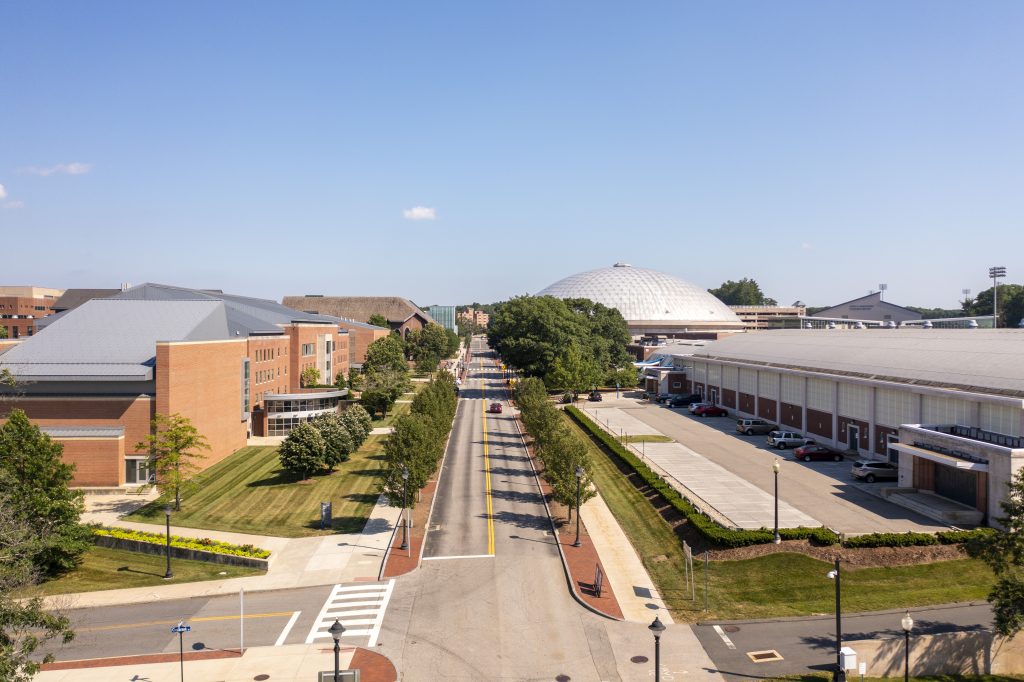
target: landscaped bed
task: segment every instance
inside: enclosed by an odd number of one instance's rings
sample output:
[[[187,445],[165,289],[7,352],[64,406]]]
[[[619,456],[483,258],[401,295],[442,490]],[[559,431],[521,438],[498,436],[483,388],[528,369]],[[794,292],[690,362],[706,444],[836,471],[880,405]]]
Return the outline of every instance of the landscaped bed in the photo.
[[[195,538],[170,535],[170,547],[232,556],[261,559],[268,559],[271,551],[256,547],[250,544],[240,545],[204,538]],[[97,528],[93,531],[95,535],[114,539],[166,546],[167,542],[166,535],[157,533],[117,528]]]

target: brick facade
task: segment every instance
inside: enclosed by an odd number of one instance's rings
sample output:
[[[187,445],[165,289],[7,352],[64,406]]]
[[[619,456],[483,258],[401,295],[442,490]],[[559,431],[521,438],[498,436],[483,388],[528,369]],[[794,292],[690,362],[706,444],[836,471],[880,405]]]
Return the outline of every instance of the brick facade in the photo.
[[[75,466],[73,485],[81,487],[95,487],[122,486],[125,481],[125,449],[126,439],[122,436],[109,438],[53,438],[63,446],[62,460]]]

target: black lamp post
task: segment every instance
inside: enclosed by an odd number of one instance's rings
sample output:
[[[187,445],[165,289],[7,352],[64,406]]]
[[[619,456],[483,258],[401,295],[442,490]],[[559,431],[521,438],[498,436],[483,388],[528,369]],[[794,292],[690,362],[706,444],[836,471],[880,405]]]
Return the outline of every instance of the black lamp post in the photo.
[[[841,653],[842,645],[841,622],[841,586],[840,559],[836,558],[834,564],[834,569],[826,575],[835,581],[835,602],[836,624],[836,669],[833,675],[833,682],[846,682],[846,675],[842,665],[842,658]]]
[[[778,544],[782,541],[779,532],[779,496],[778,487],[779,483],[780,461],[776,457],[773,462],[772,467],[774,474],[774,490],[775,494],[774,505],[774,538],[773,543]]]
[[[904,678],[905,682],[909,682],[909,636],[914,624],[914,622],[907,609],[907,611],[901,621],[901,623],[905,636],[905,665]]]
[[[403,466],[401,474],[403,481],[403,539],[399,550],[407,550],[408,546],[407,537],[408,521],[406,517],[407,509],[407,488],[409,476],[409,472],[406,466]]]
[[[655,620],[647,628],[653,633],[655,640],[655,682],[660,682],[660,637],[667,627],[660,621],[660,618],[656,616]]]
[[[166,521],[166,570],[164,579],[171,579],[173,575],[171,568],[171,545],[170,522],[171,507],[168,503],[164,508]]]
[[[340,682],[340,639],[345,631],[344,627],[337,618],[328,631],[331,635],[334,641],[334,682]]]
[[[575,473],[577,480],[576,511],[576,537],[572,547],[581,547],[580,536],[580,510],[581,488],[581,484],[584,473],[583,467],[577,466]]]

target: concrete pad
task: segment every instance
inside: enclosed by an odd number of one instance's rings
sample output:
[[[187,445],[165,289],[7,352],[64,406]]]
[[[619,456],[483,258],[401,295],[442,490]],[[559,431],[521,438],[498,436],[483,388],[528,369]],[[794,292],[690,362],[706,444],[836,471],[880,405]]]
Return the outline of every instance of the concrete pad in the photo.
[[[620,407],[596,407],[586,406],[584,410],[588,417],[598,422],[600,426],[610,433],[616,436],[624,434],[629,436],[646,435],[657,435],[658,432]]]

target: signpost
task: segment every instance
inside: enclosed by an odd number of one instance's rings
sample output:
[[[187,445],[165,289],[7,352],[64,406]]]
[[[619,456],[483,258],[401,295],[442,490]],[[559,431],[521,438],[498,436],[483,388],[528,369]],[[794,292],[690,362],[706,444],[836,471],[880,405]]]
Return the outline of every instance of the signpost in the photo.
[[[329,529],[332,525],[332,502],[321,502],[320,517],[321,515],[320,524],[320,530]]]
[[[171,632],[179,634],[179,657],[181,681],[184,682],[183,663],[183,633],[191,631],[191,626],[186,624],[182,621],[175,626],[171,628]]]

